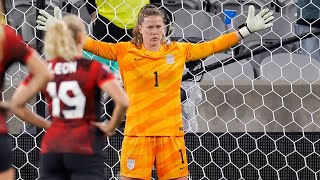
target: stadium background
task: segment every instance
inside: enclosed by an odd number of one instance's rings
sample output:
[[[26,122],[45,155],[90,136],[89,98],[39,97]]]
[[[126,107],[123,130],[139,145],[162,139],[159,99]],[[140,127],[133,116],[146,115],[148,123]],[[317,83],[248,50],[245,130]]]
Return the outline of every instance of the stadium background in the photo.
[[[319,135],[320,126],[319,71],[320,63],[309,56],[302,56],[296,55],[302,50],[297,42],[286,45],[279,45],[275,48],[268,50],[268,46],[291,37],[297,37],[296,28],[296,18],[297,7],[294,0],[182,0],[157,1],[174,15],[174,23],[175,31],[171,38],[180,41],[198,42],[212,39],[222,34],[237,29],[238,25],[245,21],[246,11],[249,5],[253,5],[258,9],[267,7],[274,11],[276,17],[273,28],[251,35],[229,51],[206,58],[202,63],[189,65],[186,73],[199,68],[201,73],[192,76],[201,82],[190,81],[190,89],[186,89],[188,97],[192,97],[192,88],[200,88],[202,97],[201,103],[193,104],[196,111],[192,116],[184,117],[198,121],[199,128],[197,132],[186,131],[186,142],[191,179],[320,179],[320,148]],[[35,19],[37,10],[43,8],[51,10],[54,5],[61,7],[64,12],[78,14],[90,28],[90,18],[85,7],[85,0],[72,0],[66,1],[52,0],[39,1],[11,0],[5,1],[6,13],[6,22],[16,29],[18,34],[22,34],[25,42],[37,49],[41,49],[41,34],[35,30]],[[31,180],[39,178],[38,159],[40,137],[46,132],[40,129],[36,129],[12,116],[7,122],[12,140],[14,159],[14,166],[17,171],[17,179]],[[121,149],[122,133],[123,129],[119,129],[117,135],[110,139],[106,139],[106,146],[104,150],[106,154],[106,175],[107,179],[119,178],[119,157]],[[6,74],[6,83],[2,95],[5,100],[9,99],[17,86],[27,74],[26,68],[16,63]],[[46,105],[40,95],[29,102],[30,108],[48,118],[45,112]],[[203,66],[217,62],[232,56],[237,62],[210,71],[202,70]],[[258,48],[266,49],[264,52],[244,59],[237,59],[241,53],[252,52]],[[235,10],[237,14],[230,23],[225,18],[226,10]]]

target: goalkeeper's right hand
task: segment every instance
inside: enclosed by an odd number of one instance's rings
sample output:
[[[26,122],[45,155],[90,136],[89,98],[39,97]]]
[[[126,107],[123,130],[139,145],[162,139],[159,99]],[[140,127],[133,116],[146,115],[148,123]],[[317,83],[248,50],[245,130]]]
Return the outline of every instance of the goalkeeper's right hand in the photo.
[[[38,30],[47,31],[47,29],[54,21],[58,19],[62,19],[62,13],[59,7],[55,7],[54,10],[54,16],[53,16],[47,12],[43,10],[40,10],[39,13],[41,15],[38,15],[36,22],[37,23],[37,27],[36,27]]]

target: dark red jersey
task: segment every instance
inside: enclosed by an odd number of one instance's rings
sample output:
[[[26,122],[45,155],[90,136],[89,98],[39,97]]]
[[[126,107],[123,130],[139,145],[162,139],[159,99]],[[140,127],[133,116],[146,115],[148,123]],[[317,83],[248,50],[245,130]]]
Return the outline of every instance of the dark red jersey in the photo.
[[[104,82],[115,79],[108,67],[98,62],[82,58],[78,58],[73,61],[66,61],[62,59],[57,59],[48,61],[48,68],[54,75],[55,79],[49,82],[43,92],[49,105],[49,111],[52,120],[52,124],[43,137],[41,148],[43,153],[70,153],[91,154],[102,150],[104,139],[102,133],[98,131],[98,129],[90,124],[91,121],[97,121],[99,118],[101,94],[100,87]],[[24,82],[27,83],[31,76]]]
[[[2,58],[0,55],[0,84],[1,90],[3,87],[4,80],[5,74],[5,72],[12,63],[19,62],[25,64],[30,56],[34,51],[25,44],[23,42],[20,36],[16,35],[16,33],[13,29],[8,26],[4,26],[3,30],[4,36],[2,43],[0,39],[0,51],[2,51]],[[4,117],[3,111],[0,111],[0,134],[7,133],[6,120],[5,115]]]

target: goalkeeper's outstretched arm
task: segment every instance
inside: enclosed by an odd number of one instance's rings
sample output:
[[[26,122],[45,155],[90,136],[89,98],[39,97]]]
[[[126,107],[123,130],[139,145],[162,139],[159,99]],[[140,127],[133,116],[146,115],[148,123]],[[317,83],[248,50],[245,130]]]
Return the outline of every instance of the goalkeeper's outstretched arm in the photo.
[[[256,15],[255,14],[255,9],[253,5],[249,5],[248,17],[246,23],[239,27],[239,31],[234,32],[238,38],[238,40],[240,40],[248,36],[253,33],[273,26],[273,18],[274,20],[273,12],[268,9],[264,9],[261,11]],[[40,14],[37,18],[37,29],[45,31],[46,31],[49,25],[57,19],[62,19],[62,14],[61,10],[57,7],[55,7],[54,10],[54,16],[50,15],[50,14],[43,10],[38,11]],[[96,40],[89,38],[87,39],[88,43],[91,43]],[[112,57],[108,59],[114,59],[114,57]],[[87,47],[93,47],[91,46],[84,46]],[[85,49],[89,51],[91,50],[89,49]]]

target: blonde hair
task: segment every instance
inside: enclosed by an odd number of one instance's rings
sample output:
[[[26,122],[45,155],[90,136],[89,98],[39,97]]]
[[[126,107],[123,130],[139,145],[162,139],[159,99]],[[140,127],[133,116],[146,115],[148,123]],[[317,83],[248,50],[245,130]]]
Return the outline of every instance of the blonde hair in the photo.
[[[78,47],[79,42],[78,41],[78,34],[80,33],[84,33],[86,32],[85,27],[82,21],[75,15],[68,15],[63,18],[63,20],[57,20],[49,26],[46,34],[44,39],[45,45],[44,49],[50,58],[55,58],[60,57],[67,61],[72,61],[77,56],[81,53],[81,51]]]
[[[145,16],[146,17],[153,16],[159,16],[163,18],[165,17],[165,16],[164,12],[158,9],[157,6],[151,4],[147,4],[141,9],[138,15],[138,18],[137,23],[133,30],[133,39],[130,41],[134,44],[140,49],[143,43],[143,38],[141,32],[140,34],[139,26],[141,26],[144,21]],[[164,41],[164,38],[163,39]]]

